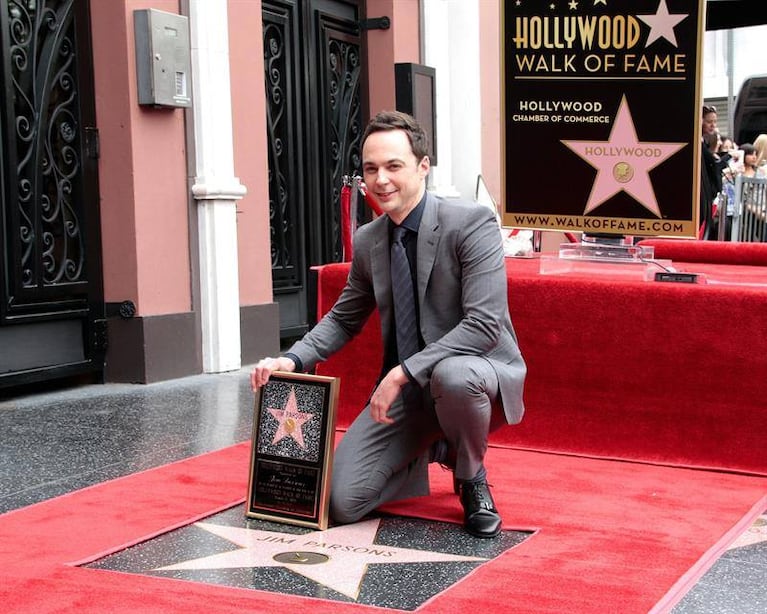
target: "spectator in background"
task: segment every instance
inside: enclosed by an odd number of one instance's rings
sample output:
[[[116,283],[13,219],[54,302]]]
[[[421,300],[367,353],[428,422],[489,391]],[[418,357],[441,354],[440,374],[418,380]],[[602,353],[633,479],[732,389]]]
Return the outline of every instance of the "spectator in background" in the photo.
[[[720,146],[719,153],[730,153],[738,148],[731,138],[731,137],[725,135],[721,135],[721,142]]]
[[[705,145],[718,160],[719,154],[721,147],[721,138],[718,132],[714,131],[703,135],[703,141]]]
[[[717,111],[715,107],[710,105],[704,105],[702,109],[702,133],[701,137],[703,142],[702,153],[699,213],[699,239],[716,238],[712,236],[713,216],[713,204],[722,186],[722,174],[715,155],[707,145],[706,140],[711,139],[711,135],[717,133]]]
[[[743,152],[743,166],[741,172],[745,177],[763,178],[767,177],[767,168],[764,164],[758,165],[759,153],[755,146],[748,143],[741,145],[741,149]],[[767,137],[767,135],[761,135]]]
[[[719,239],[719,223],[724,211],[719,208],[727,206],[726,196],[723,196],[723,175],[729,168],[729,164],[732,157],[730,153],[722,150],[722,139],[718,131],[703,134],[703,140],[704,146],[712,153],[714,160],[714,167],[716,174],[716,182],[717,192],[712,203],[711,224],[710,230],[708,236],[711,239]]]
[[[717,131],[704,136],[704,142],[709,148],[714,155],[718,174],[718,179],[717,184],[720,194],[722,189],[722,174],[727,171],[735,159],[731,151],[723,149],[723,139]]]
[[[749,143],[743,143],[740,148],[743,160],[738,164],[732,164],[724,169],[722,190],[718,201],[721,206],[726,206],[726,222],[724,240],[730,240],[732,221],[736,206],[735,197],[735,185],[737,176],[741,175],[745,177],[767,178],[767,165],[757,165],[758,155],[755,146]]]
[[[742,153],[735,142],[729,136],[723,135],[721,137],[721,143],[719,151],[720,160],[724,160],[727,164],[727,168],[724,169],[725,173],[730,171],[735,172],[742,166]]]
[[[714,224],[717,238],[727,241],[731,241],[731,234],[733,217],[735,210],[735,180],[738,174],[743,172],[743,150],[729,149],[730,157],[727,164],[722,170],[722,188],[717,199],[717,208],[718,214],[715,215]],[[724,214],[725,226],[724,231],[720,236],[719,229],[719,225],[722,218],[722,214]],[[752,147],[748,143],[746,147]],[[725,142],[726,137],[721,140]],[[720,209],[722,206],[724,210]]]
[[[755,140],[753,145],[755,149],[756,154],[755,167],[763,168],[767,167],[767,134],[759,134]]]

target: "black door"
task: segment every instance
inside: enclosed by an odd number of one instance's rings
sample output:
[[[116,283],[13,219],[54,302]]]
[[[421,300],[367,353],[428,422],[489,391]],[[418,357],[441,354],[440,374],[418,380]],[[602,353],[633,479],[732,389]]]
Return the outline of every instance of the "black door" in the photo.
[[[88,0],[0,0],[0,33],[2,44],[0,127],[1,159],[0,170],[0,260],[0,387],[88,373],[97,380],[102,374],[105,346],[97,168],[98,143],[95,120]]]
[[[263,0],[263,30],[269,154],[269,176],[271,251],[274,294],[280,305],[282,339],[301,335],[308,327],[307,283],[309,266],[342,260],[339,203],[343,175],[359,169],[359,144],[363,126],[363,63],[362,36],[358,27],[361,13],[361,0]]]

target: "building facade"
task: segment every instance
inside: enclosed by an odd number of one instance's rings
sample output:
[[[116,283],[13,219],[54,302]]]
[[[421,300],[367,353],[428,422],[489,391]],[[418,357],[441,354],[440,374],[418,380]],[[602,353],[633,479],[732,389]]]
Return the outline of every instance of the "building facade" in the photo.
[[[394,64],[425,64],[435,68],[439,164],[431,175],[432,190],[471,197],[480,173],[497,200],[500,192],[499,3],[420,0],[2,0],[3,69],[2,266],[0,281],[0,388],[76,376],[111,382],[153,382],[197,373],[233,370],[279,351],[281,342],[301,334],[310,326],[310,266],[341,259],[339,199],[342,176],[359,170],[360,135],[372,112],[395,107]],[[186,79],[191,106],[139,104],[135,12],[150,9],[188,18],[190,73]]]

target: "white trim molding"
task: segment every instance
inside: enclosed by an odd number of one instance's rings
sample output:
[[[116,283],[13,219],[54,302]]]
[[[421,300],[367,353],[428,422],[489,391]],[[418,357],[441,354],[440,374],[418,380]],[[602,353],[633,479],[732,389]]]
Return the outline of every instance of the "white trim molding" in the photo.
[[[198,212],[200,296],[203,371],[220,372],[240,369],[241,353],[236,202],[244,196],[246,189],[234,175],[227,0],[187,0],[190,28],[192,71],[195,172],[192,189]]]

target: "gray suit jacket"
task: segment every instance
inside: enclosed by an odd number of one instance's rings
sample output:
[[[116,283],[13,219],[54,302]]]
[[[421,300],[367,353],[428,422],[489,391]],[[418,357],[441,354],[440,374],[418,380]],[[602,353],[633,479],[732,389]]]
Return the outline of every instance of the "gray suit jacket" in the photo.
[[[501,238],[497,221],[489,209],[472,202],[443,199],[428,193],[418,234],[417,255],[418,296],[420,311],[420,330],[426,347],[405,361],[406,368],[422,387],[428,386],[435,365],[447,357],[464,355],[483,356],[492,364],[498,376],[503,407],[508,424],[519,423],[524,411],[522,393],[526,369],[509,316],[506,273]],[[372,311],[378,306],[385,349],[392,330],[393,311],[390,268],[390,250],[386,215],[381,217],[359,228],[354,237],[354,255],[346,285],[334,306],[317,325],[288,351],[300,358],[307,370],[339,349],[360,331]]]

